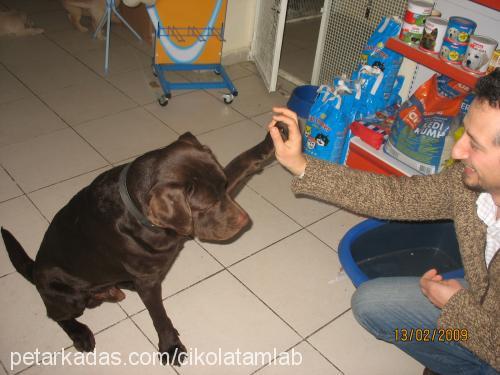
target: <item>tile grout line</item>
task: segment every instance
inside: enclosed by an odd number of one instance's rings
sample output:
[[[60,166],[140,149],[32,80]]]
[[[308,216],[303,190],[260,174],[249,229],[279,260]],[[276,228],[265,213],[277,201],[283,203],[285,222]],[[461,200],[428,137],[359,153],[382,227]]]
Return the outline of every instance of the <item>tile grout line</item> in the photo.
[[[58,129],[38,136],[22,142],[13,143],[7,146],[0,147],[1,148],[23,143],[43,136],[55,133],[59,131],[71,129],[74,133],[88,145],[101,157],[110,165],[112,165],[108,159],[103,155],[87,140],[81,136],[71,124],[70,124],[61,116],[44,100],[35,92],[24,82],[6,66],[2,64],[9,73],[13,76],[29,90],[44,106],[65,124],[69,129]]]

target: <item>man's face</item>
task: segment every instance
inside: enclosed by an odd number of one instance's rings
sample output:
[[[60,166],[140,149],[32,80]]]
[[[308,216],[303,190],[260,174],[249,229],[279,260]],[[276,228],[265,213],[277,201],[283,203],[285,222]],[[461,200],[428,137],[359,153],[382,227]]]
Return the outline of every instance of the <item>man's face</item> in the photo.
[[[471,105],[467,114],[464,119],[465,132],[452,149],[452,157],[457,160],[461,160],[465,164],[465,168],[463,174],[463,180],[466,186],[473,190],[490,192],[495,198],[500,199],[500,145],[495,144],[495,139],[500,133],[500,109],[491,107],[486,100],[481,102],[474,100]]]

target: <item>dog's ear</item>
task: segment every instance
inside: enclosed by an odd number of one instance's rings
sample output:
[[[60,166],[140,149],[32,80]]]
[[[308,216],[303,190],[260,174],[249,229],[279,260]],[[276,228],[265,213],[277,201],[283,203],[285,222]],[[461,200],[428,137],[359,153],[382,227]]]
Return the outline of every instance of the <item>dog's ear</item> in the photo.
[[[148,217],[151,222],[159,227],[172,229],[181,235],[190,236],[193,232],[193,223],[191,210],[187,201],[187,195],[183,186],[171,184],[164,184],[153,189],[149,200]]]
[[[179,136],[178,140],[184,142],[191,144],[195,146],[202,146],[201,144],[193,134],[189,132],[187,132]]]

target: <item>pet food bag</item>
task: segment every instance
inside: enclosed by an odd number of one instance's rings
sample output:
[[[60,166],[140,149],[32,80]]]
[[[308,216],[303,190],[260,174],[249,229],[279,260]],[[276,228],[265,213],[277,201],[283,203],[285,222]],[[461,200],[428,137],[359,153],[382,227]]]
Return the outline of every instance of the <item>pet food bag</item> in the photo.
[[[335,93],[336,93],[342,96],[342,103],[340,108],[344,122],[346,126],[346,131],[344,134],[342,150],[339,157],[337,153],[335,153],[334,162],[341,164],[345,162],[349,144],[349,141],[352,136],[349,126],[352,122],[360,119],[364,117],[363,110],[363,101],[361,83],[357,81],[348,80],[344,77],[335,77],[334,80]],[[340,139],[336,140],[340,143]]]
[[[386,47],[387,42],[390,38],[399,36],[401,28],[401,21],[396,17],[383,17],[376,29],[369,39],[361,54],[361,62],[358,71],[366,65],[379,68],[383,74],[383,78],[380,84],[382,89],[377,95],[381,95],[385,104],[376,110],[380,110],[386,107],[395,87],[395,81],[403,59],[403,56],[398,53],[391,50]]]
[[[318,90],[318,95],[312,107],[305,125],[303,140],[303,148],[305,153],[316,158],[338,163],[342,149],[347,127],[341,110],[342,102],[342,97],[327,86],[321,86]]]
[[[445,76],[435,75],[417,89],[410,99],[403,104],[398,112],[388,140],[383,148],[385,152],[424,174],[431,174],[439,172],[443,167],[445,160],[449,158],[449,151],[454,141],[451,128],[456,122],[455,117],[460,116],[462,103],[464,99],[470,91],[468,87]]]
[[[359,116],[363,117],[367,117],[386,107],[386,101],[384,97],[382,82],[384,81],[384,73],[378,66],[363,65],[358,71],[353,73],[351,79],[358,81],[361,89],[361,96],[359,108],[356,110],[360,113]]]

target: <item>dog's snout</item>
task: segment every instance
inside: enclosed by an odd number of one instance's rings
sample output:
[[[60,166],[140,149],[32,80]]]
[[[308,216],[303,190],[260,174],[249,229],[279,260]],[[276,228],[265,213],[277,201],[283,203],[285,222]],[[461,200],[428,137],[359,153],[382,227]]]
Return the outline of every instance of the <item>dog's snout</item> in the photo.
[[[237,218],[237,222],[238,226],[242,227],[246,226],[249,222],[250,220],[249,216],[246,212],[241,212],[238,216]]]

